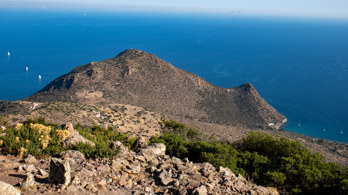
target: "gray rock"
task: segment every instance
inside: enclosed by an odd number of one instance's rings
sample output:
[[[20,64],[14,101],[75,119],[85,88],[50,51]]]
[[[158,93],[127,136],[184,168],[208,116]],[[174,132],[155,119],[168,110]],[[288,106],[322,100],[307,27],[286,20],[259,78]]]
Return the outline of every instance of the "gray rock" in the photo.
[[[253,191],[256,193],[254,194],[280,194],[276,191],[273,191],[261,186],[255,186],[250,190]]]
[[[147,162],[146,161],[145,157],[143,156],[135,156],[135,159],[143,163]]]
[[[81,184],[80,178],[77,176],[75,176],[72,181],[71,184],[73,185],[77,185]]]
[[[158,157],[159,156],[164,156],[165,154],[166,146],[162,143],[155,143],[145,148],[141,148],[138,153],[140,155],[144,156],[147,161],[150,161]]]
[[[60,153],[60,156],[64,159],[70,160],[68,161],[71,163],[80,163],[86,160],[85,156],[84,155],[84,154],[79,151],[73,150],[66,150],[68,151],[64,151]]]
[[[179,180],[175,180],[173,185],[174,187],[178,187],[180,184]]]
[[[203,176],[207,177],[208,176],[214,172],[216,171],[214,170],[216,170],[214,166],[209,163],[203,163],[202,166],[201,170],[200,170]]]
[[[78,133],[79,132],[74,131],[74,135],[69,138],[63,142],[63,146],[66,147],[74,146],[78,144],[79,143],[85,143],[91,145],[93,147],[95,147],[95,143],[85,138]]]
[[[19,195],[21,194],[20,190],[19,190],[11,185],[2,181],[0,181],[0,194],[3,195]]]
[[[70,185],[71,186],[67,187],[68,194],[73,194],[71,193],[75,194],[77,193],[73,193],[79,190],[80,189],[82,188],[80,186]]]
[[[144,189],[145,192],[151,192],[152,190],[153,189],[149,186],[146,186]]]
[[[194,190],[193,193],[195,195],[207,195],[208,193],[207,189],[205,189],[207,188],[203,185],[199,187]]]
[[[107,185],[107,182],[105,178],[102,178],[98,183],[98,185],[103,186]]]
[[[158,170],[155,166],[151,166],[149,170],[151,173],[158,172]]]
[[[141,172],[141,166],[139,165],[135,165],[131,167],[130,167],[133,174],[137,174]]]
[[[246,179],[241,175],[238,175],[236,179],[233,183],[234,188],[238,190],[238,191],[242,191],[246,189],[248,187],[248,183]]]
[[[34,164],[38,162],[35,157],[30,154],[28,154],[28,155],[24,160],[25,163],[30,164]]]
[[[159,173],[158,178],[159,178],[161,183],[163,184],[161,185],[167,185],[173,181],[172,174],[171,170],[167,171],[165,170],[163,170]]]
[[[222,173],[222,175],[226,177],[230,177],[235,178],[236,177],[229,168],[225,168],[221,166],[220,165],[218,172],[221,173]]]
[[[68,161],[63,160],[56,158],[52,158],[50,164],[50,170],[49,175],[48,182],[58,184],[62,184],[66,186],[70,183],[71,180],[70,165]]]
[[[36,188],[35,182],[34,175],[30,173],[28,173],[27,176],[26,180],[21,184],[21,188],[22,190],[26,190]]]
[[[128,153],[129,151],[127,147],[123,145],[120,141],[115,141],[111,143],[110,148],[114,150],[119,149],[120,149],[120,153]]]
[[[148,163],[148,164],[152,166],[156,166],[160,164],[159,160],[156,158],[151,159]]]
[[[83,168],[76,174],[80,175],[80,177],[90,178],[91,177],[95,175],[96,174],[92,171],[85,169],[87,168]]]
[[[97,167],[97,169],[98,173],[105,173],[110,171],[111,170],[109,165],[101,165]]]
[[[49,175],[47,172],[42,169],[39,169],[38,172],[41,176],[48,177]]]
[[[117,159],[112,160],[112,169],[115,171],[119,171],[124,167],[128,166],[129,164],[129,162],[125,159],[119,158],[115,158]]]
[[[173,164],[183,164],[183,162],[181,161],[182,160],[173,156],[172,159]]]
[[[18,168],[19,171],[31,172],[35,172],[36,170],[35,166],[31,164],[29,165],[25,165],[27,164],[23,165],[20,165]]]
[[[139,136],[132,146],[131,147],[132,150],[136,151],[141,148],[146,148],[147,146],[148,145],[146,140],[145,137]]]

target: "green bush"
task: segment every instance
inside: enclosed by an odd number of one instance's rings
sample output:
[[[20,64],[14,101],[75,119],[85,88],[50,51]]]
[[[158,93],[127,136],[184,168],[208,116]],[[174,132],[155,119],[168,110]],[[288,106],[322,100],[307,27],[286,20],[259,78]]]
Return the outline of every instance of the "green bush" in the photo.
[[[84,154],[86,158],[101,158],[105,157],[108,158],[112,158],[116,156],[119,152],[119,150],[113,150],[103,144],[101,144],[97,143],[95,147],[92,146],[86,143],[80,143],[68,149],[79,151]]]
[[[49,135],[51,139],[47,147],[43,149],[40,139],[41,135],[38,131],[31,129],[29,123],[27,123],[18,129],[12,128],[6,129],[6,135],[0,138],[3,143],[1,146],[2,150],[0,151],[4,154],[8,154],[24,156],[28,154],[32,154],[38,158],[42,158],[48,156],[59,154],[63,149],[56,134],[55,129],[52,129]],[[26,150],[21,154],[21,148]]]
[[[161,126],[161,127],[164,131],[165,132],[171,132],[175,134],[179,135],[190,141],[194,141],[207,140],[207,136],[202,133],[197,129],[178,122],[173,120],[163,120],[159,123]],[[212,139],[215,137],[209,137],[208,138]]]
[[[269,159],[269,161],[261,164],[255,164],[255,161],[244,162],[239,164],[246,172],[249,177],[259,184],[269,186],[276,186],[291,191],[303,193],[337,193],[339,194],[345,192],[346,188],[344,180],[347,179],[347,167],[342,167],[335,163],[325,163],[323,157],[317,153],[312,153],[300,143],[296,141],[292,141],[286,138],[278,136],[274,137],[270,135],[259,132],[251,132],[241,141],[235,145],[242,155],[249,153],[247,152],[258,153],[252,158],[259,158],[260,155]],[[246,155],[240,159],[250,159],[251,155]]]
[[[85,154],[87,158],[100,158],[104,157],[111,158],[115,157],[119,151],[110,149],[110,146],[113,141],[119,140],[126,146],[131,146],[135,142],[136,138],[130,138],[127,134],[116,132],[111,128],[104,129],[98,126],[91,128],[78,125],[76,130],[83,136],[97,144],[93,147],[81,143],[74,147],[68,148],[63,148],[62,144],[56,134],[56,131],[59,125],[47,123],[44,117],[41,117],[36,119],[29,119],[20,127],[9,127],[4,131],[6,135],[0,138],[1,146],[1,153],[4,154],[19,155],[19,157],[23,157],[28,154],[32,154],[37,158],[43,158],[56,155],[67,149],[75,149],[80,151]],[[50,139],[46,147],[43,147],[40,139],[43,134],[41,134],[36,130],[31,129],[30,124],[40,124],[51,127],[51,130],[49,134]]]
[[[347,194],[348,184],[348,170],[347,166],[342,167],[335,163],[326,163],[321,155],[311,152],[300,143],[280,136],[273,136],[259,132],[252,132],[239,142],[232,144],[224,142],[217,142],[205,135],[201,133],[196,129],[174,121],[163,120],[161,123],[164,133],[159,137],[152,137],[150,141],[153,143],[163,143],[167,146],[166,154],[182,158],[188,157],[191,160],[197,162],[209,162],[216,167],[221,166],[230,168],[235,173],[241,174],[260,185],[278,187],[283,191],[295,193],[310,194]]]

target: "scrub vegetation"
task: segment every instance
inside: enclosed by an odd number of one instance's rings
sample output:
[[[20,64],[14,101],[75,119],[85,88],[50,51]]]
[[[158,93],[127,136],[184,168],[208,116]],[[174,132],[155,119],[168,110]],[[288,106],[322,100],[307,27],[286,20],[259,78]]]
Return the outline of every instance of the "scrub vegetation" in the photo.
[[[204,135],[196,129],[174,121],[169,121],[163,120],[161,124],[165,131],[161,136],[156,137],[152,137],[151,142],[158,142],[165,143],[167,147],[166,154],[182,158],[188,158],[193,161],[198,162],[209,162],[216,167],[221,166],[230,168],[236,174],[240,174],[250,179],[260,185],[276,187],[282,191],[287,192],[311,194],[345,194],[348,190],[348,167],[339,165],[335,163],[326,163],[320,154],[311,152],[300,143],[280,136],[272,136],[268,134],[257,132],[251,132],[247,136],[237,143],[219,142],[215,141],[214,137]]]
[[[150,139],[150,143],[163,143],[167,146],[166,153],[171,156],[175,156],[182,159],[186,158],[195,162],[208,162],[217,167],[221,166],[230,168],[236,174],[240,174],[259,185],[277,187],[280,192],[288,192],[304,194],[345,194],[348,190],[348,167],[339,165],[335,163],[326,163],[321,155],[311,152],[300,143],[283,137],[257,132],[251,132],[238,142],[234,143],[216,141],[214,135],[208,136],[196,129],[175,121],[163,120],[160,124],[163,131],[162,135],[154,136]],[[106,129],[99,126],[89,127],[82,127],[79,123],[75,129],[79,134],[95,143],[95,147],[82,143],[69,148],[64,148],[62,143],[70,136],[59,125],[47,123],[43,117],[36,119],[29,119],[25,122],[12,127],[2,118],[0,122],[6,129],[0,129],[0,146],[2,155],[11,154],[23,158],[29,153],[38,158],[43,158],[57,155],[63,151],[69,149],[81,151],[88,158],[115,158],[119,151],[110,149],[110,144],[114,141],[119,140],[126,146],[130,147],[137,139],[110,127]]]

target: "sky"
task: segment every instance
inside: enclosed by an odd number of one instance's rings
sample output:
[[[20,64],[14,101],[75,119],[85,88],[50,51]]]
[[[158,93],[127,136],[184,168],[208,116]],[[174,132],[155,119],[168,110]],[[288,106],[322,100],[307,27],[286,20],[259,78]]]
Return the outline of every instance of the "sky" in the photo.
[[[40,0],[0,0],[0,8],[19,8],[52,9],[56,8],[63,9],[85,9],[89,10],[98,9],[105,9],[145,11],[181,12],[191,12],[214,13],[245,14],[275,15],[296,16],[329,17],[348,18],[348,0]]]

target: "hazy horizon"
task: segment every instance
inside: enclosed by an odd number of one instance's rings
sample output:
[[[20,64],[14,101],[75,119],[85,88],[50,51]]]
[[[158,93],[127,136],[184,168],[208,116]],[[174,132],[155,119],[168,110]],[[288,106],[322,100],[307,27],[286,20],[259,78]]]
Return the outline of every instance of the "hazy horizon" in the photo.
[[[155,0],[142,1],[140,0],[118,0],[114,1],[110,0],[101,0],[97,2],[94,0],[76,0],[72,3],[66,0],[48,0],[44,1],[22,0],[14,1],[4,0],[0,0],[0,8],[11,9],[31,9],[52,10],[56,9],[61,10],[94,11],[101,10],[134,11],[154,12],[187,13],[200,13],[242,15],[274,15],[296,17],[309,17],[332,18],[348,18],[348,1],[342,0],[333,0],[329,1],[323,0],[308,0],[304,1],[298,0],[285,0],[281,1],[273,0],[265,0],[261,1],[257,0],[218,0],[214,1],[202,0],[178,0],[174,1],[170,0],[165,1]]]

